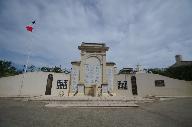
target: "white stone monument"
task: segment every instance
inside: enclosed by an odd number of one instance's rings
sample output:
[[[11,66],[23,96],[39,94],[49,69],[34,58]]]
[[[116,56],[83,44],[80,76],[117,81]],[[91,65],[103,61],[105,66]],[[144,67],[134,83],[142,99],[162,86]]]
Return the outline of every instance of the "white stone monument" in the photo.
[[[97,91],[98,87],[101,88],[102,84],[106,84],[105,85],[106,92],[112,93],[113,92],[114,76],[114,67],[115,63],[111,62],[106,62],[106,51],[108,51],[109,47],[105,47],[107,46],[103,43],[85,43],[83,42],[78,48],[81,52],[81,57],[80,61],[77,61],[71,62],[72,66],[71,85],[70,91],[70,95],[76,95],[75,93],[79,92],[78,87],[77,87],[79,84],[84,86],[84,95],[91,96],[97,96],[99,91]]]

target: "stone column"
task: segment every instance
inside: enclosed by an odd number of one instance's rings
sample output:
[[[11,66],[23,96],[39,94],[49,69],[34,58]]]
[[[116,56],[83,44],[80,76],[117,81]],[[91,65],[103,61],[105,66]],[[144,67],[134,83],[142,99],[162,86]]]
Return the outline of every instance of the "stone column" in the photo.
[[[102,73],[103,71],[102,76],[103,80],[102,78],[102,84],[107,84],[107,79],[106,66],[106,54],[104,54],[103,57],[103,64],[102,69],[103,70]]]
[[[79,84],[84,84],[84,69],[85,59],[85,55],[82,51],[81,53],[81,57],[80,70],[80,79]]]

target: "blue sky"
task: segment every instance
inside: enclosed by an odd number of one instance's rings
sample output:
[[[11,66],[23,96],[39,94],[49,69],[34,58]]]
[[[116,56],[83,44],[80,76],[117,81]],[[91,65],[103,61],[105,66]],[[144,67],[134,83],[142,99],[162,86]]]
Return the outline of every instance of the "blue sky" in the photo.
[[[27,54],[30,54],[30,59],[29,63],[38,66],[60,66],[70,68],[71,66],[71,61],[80,59],[80,53],[77,48],[82,42],[103,42],[111,48],[107,53],[107,60],[115,62],[119,68],[126,67],[135,67],[136,64],[141,64],[144,68],[163,67],[167,67],[175,62],[174,56],[177,54],[181,54],[185,60],[192,60],[192,0],[109,0],[0,0],[0,59],[10,60],[18,64],[26,64]],[[24,29],[32,20],[36,20],[35,28],[33,33],[28,32]]]

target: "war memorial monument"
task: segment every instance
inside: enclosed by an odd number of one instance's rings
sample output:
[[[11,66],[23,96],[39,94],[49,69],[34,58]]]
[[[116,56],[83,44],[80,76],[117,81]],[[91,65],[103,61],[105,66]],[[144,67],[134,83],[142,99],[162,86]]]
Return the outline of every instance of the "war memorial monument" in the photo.
[[[187,97],[192,96],[192,81],[187,81],[175,79],[159,75],[158,74],[146,73],[138,67],[135,71],[132,71],[128,68],[121,69],[120,72],[117,72],[116,64],[113,62],[106,61],[106,53],[109,49],[105,43],[87,43],[83,42],[78,48],[80,52],[80,60],[71,62],[72,66],[71,74],[58,73],[46,72],[29,72],[22,74],[14,76],[0,78],[0,97],[27,97],[39,99],[48,99],[46,100],[55,99],[69,99],[74,98],[77,100],[83,98],[88,98],[89,100],[93,100],[97,98],[105,98],[105,100],[112,99],[128,99],[126,100],[133,99],[144,98],[153,96],[158,97]],[[129,73],[123,73],[123,71],[127,71]],[[176,59],[178,62],[178,55]]]

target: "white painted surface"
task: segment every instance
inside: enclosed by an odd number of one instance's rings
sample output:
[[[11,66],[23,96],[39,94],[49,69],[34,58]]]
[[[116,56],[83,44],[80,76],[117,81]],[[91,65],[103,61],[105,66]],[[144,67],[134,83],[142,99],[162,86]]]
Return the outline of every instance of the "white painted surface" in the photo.
[[[138,95],[143,96],[151,95],[162,96],[192,96],[192,83],[189,81],[179,80],[163,76],[156,74],[145,74],[139,73],[141,74],[136,74],[138,90]],[[155,87],[155,80],[164,80],[165,84],[165,87]]]
[[[68,96],[70,84],[70,74],[57,73],[53,73],[53,76],[54,80],[53,78],[52,91],[52,95],[55,96]],[[57,89],[57,80],[67,80],[67,89]]]
[[[68,95],[68,91],[70,78],[70,75],[63,74],[59,73],[38,72],[29,72],[27,73],[14,76],[0,78],[0,96],[6,96],[4,97],[13,96],[37,96],[44,95],[45,93],[47,81],[48,74],[53,74],[52,93],[53,96],[58,96],[61,90],[62,91],[63,91],[66,96]],[[67,89],[61,89],[63,90],[57,89],[57,80],[68,80],[68,85]]]
[[[188,81],[174,79],[156,74],[137,73],[136,75],[135,73],[137,86],[138,96],[143,96],[141,97],[148,96],[192,96],[192,82]],[[131,75],[123,74],[119,74],[121,75],[115,75],[115,84],[114,89],[115,87],[115,92],[117,95],[118,96],[133,96],[132,94]],[[128,90],[118,90],[117,85],[118,87],[118,81],[127,81],[128,86]],[[155,80],[164,80],[165,84],[165,87],[156,87],[155,84]]]
[[[114,94],[115,92],[117,96],[123,96],[132,97],[133,95],[132,96],[132,92],[131,79],[130,81],[131,77],[130,75],[123,74],[117,75],[119,74],[115,75],[114,82]],[[127,81],[127,88],[129,89],[126,90],[122,89],[118,89],[118,81],[125,82],[123,81]]]
[[[13,96],[37,96],[44,95],[46,90],[47,78],[48,74],[53,74],[52,92],[52,96],[68,96],[70,81],[70,75],[68,74],[55,73],[35,72],[30,72],[32,73],[28,73],[14,76],[0,78],[0,96],[6,96],[4,97]],[[178,96],[176,97],[183,96],[192,96],[192,82],[174,79],[159,75],[155,74],[149,74],[139,73],[135,75],[136,77],[138,96],[144,97],[145,96],[151,95],[160,96],[173,96],[171,97]],[[132,97],[131,75],[128,75],[123,74],[119,75],[115,75],[114,82],[114,93],[118,96]],[[67,87],[67,89],[57,89],[57,80],[68,80]],[[118,90],[117,85],[118,85],[117,81],[127,81],[128,89],[126,90]],[[164,80],[165,84],[165,87],[155,87],[155,80]]]

